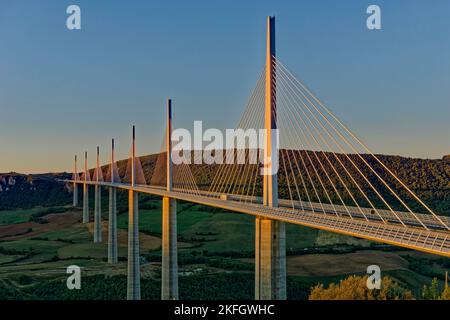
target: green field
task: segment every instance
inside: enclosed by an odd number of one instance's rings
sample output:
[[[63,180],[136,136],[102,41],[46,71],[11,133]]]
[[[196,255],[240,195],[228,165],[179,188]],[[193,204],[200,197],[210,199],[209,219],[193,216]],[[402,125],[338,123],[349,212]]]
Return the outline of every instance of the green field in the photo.
[[[179,204],[177,208],[178,216],[178,227],[179,240],[189,242],[196,244],[197,250],[206,250],[210,252],[227,252],[250,253],[254,252],[254,217],[242,214],[225,212],[217,212],[215,213],[207,211],[199,205]],[[287,241],[286,245],[288,249],[299,249],[314,246],[317,236],[319,232],[314,229],[293,225],[286,225]],[[161,211],[160,204],[157,203],[158,208],[151,210],[141,210],[139,223],[141,232],[147,232],[151,234],[161,235]],[[127,229],[128,215],[125,213],[118,216],[118,228]]]
[[[92,244],[92,225],[85,226],[72,217],[73,223],[62,228],[50,221],[45,226],[47,231],[31,234],[20,234],[9,240],[7,235],[0,240],[0,299],[97,299],[102,298],[125,299],[127,246],[126,239],[128,214],[124,212],[118,215],[119,239],[119,264],[113,265],[107,264],[107,233],[103,233],[103,244]],[[179,203],[177,208],[178,216],[180,282],[180,297],[188,299],[249,299],[253,297],[254,220],[251,216],[210,209],[186,203]],[[349,237],[339,236],[309,228],[287,224],[288,284],[288,299],[306,299],[312,286],[317,284],[335,282],[351,274],[365,274],[367,266],[381,257],[383,266],[387,268],[385,272],[420,297],[420,291],[424,284],[428,285],[433,277],[441,278],[450,265],[450,260],[406,250],[398,251],[391,247],[379,247],[370,242]],[[142,296],[146,299],[159,299],[161,250],[158,244],[161,233],[161,201],[147,199],[140,210],[141,256]],[[0,219],[4,227],[8,225],[21,226],[42,209],[0,211]],[[65,287],[66,267],[73,264],[81,266],[83,276],[83,291],[69,292]],[[55,210],[62,215],[81,215],[80,211],[70,212]],[[152,243],[152,247],[146,247],[147,243]],[[107,212],[102,219],[107,220]]]
[[[32,209],[7,210],[1,211],[0,212],[0,226],[4,225],[8,225],[12,224],[25,222],[29,221],[31,215],[36,213],[40,211],[42,209],[38,208],[34,208]]]

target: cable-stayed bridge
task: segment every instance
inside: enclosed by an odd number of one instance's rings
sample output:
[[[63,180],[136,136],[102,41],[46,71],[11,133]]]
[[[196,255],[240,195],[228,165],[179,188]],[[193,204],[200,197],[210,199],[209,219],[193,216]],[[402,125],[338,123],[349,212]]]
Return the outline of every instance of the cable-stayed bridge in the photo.
[[[95,187],[94,220],[94,242],[102,242],[101,223],[101,188],[109,189],[108,263],[117,263],[117,225],[116,198],[118,189],[128,190],[129,196],[128,250],[128,299],[140,299],[139,234],[139,206],[138,197],[140,193],[161,196],[163,201],[162,218],[162,299],[178,299],[177,230],[176,201],[181,200],[255,216],[255,299],[286,299],[286,274],[285,223],[291,223],[440,255],[450,257],[450,218],[436,214],[341,121],[275,56],[275,18],[268,16],[266,62],[236,129],[240,133],[234,137],[244,143],[208,153],[213,158],[220,153],[230,162],[206,165],[202,161],[206,152],[197,150],[176,150],[183,161],[174,163],[175,151],[172,147],[172,102],[168,99],[166,132],[161,150],[153,164],[150,172],[144,172],[139,158],[136,154],[135,131],[133,126],[131,153],[126,168],[119,168],[114,153],[114,139],[108,169],[103,172],[97,147],[97,163],[92,175],[87,165],[87,152],[85,156],[84,172],[79,177],[76,156],[73,178],[67,182],[73,184],[74,206],[78,206],[78,185],[83,186],[83,223],[89,222],[89,186]],[[263,147],[256,149],[249,144],[251,133],[250,129],[264,129]]]

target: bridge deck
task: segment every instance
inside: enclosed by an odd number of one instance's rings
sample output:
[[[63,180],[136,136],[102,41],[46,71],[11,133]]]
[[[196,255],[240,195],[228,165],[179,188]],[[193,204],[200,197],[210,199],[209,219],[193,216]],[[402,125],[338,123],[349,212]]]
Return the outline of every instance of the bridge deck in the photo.
[[[120,183],[98,182],[101,186],[130,190],[142,193],[163,196],[228,210],[267,218],[357,237],[407,248],[450,257],[450,232],[440,227],[430,215],[420,214],[421,219],[430,230],[427,230],[420,226],[414,218],[405,212],[396,212],[405,223],[406,227],[398,223],[393,214],[386,210],[378,210],[388,223],[383,223],[380,218],[367,208],[362,208],[367,220],[356,207],[335,206],[334,208],[327,204],[305,203],[295,202],[293,207],[291,201],[280,200],[280,206],[275,208],[264,206],[256,199],[241,199],[235,195],[223,197],[219,194],[212,194],[207,192],[191,193],[174,190],[170,193],[161,187],[142,185],[132,186],[128,184]],[[67,180],[73,183],[95,185],[97,182],[89,181],[88,182]],[[448,225],[450,220],[446,217],[442,217]],[[351,210],[349,215],[347,210]]]

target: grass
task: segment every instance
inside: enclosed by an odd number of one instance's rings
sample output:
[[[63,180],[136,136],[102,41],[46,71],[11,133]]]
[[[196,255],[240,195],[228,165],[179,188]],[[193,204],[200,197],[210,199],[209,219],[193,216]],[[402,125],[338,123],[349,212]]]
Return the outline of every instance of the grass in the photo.
[[[231,290],[246,290],[235,297],[253,298],[253,264],[255,223],[253,216],[226,212],[211,212],[197,205],[178,203],[177,210],[178,214],[179,256],[180,272],[199,268],[203,270],[201,275],[180,277],[180,294],[188,298],[206,299],[214,296],[207,296],[214,279],[220,279],[222,287],[217,289],[217,297],[228,298],[232,296]],[[107,255],[107,214],[102,226],[104,242],[96,245],[92,241],[93,223],[86,225],[74,221],[72,225],[62,227],[58,225],[47,224],[52,228],[37,234],[24,235],[23,239],[11,241],[0,241],[0,247],[5,249],[0,255],[0,282],[12,287],[8,289],[19,293],[25,288],[30,288],[23,297],[54,297],[47,286],[50,280],[63,281],[67,277],[65,270],[68,266],[74,264],[84,268],[84,277],[102,275],[120,276],[121,284],[126,273],[127,241],[128,213],[123,213],[118,216],[119,237],[119,255],[121,262],[117,265],[110,265],[105,262]],[[288,298],[304,299],[308,296],[310,288],[318,283],[337,282],[350,274],[364,274],[368,264],[382,264],[382,275],[390,275],[416,293],[420,293],[420,288],[431,281],[430,273],[434,272],[438,273],[444,270],[440,263],[428,261],[425,254],[410,252],[405,254],[414,254],[415,260],[407,261],[401,258],[403,253],[397,252],[389,253],[372,249],[337,255],[332,251],[326,254],[315,254],[288,256]],[[140,234],[141,254],[150,260],[142,266],[143,288],[156,288],[159,293],[160,265],[161,201],[151,201],[154,209],[140,209]],[[349,237],[332,237],[321,231],[296,225],[286,224],[286,250],[303,254],[303,248],[311,248],[319,246],[333,247],[333,243],[340,243],[351,248],[361,243]],[[11,211],[8,218],[11,223],[27,222],[30,215],[40,210],[16,210],[17,216]],[[109,290],[116,285],[107,279],[102,288]],[[124,291],[115,289],[114,295],[124,296]],[[234,286],[226,281],[243,281]],[[84,298],[92,296],[88,294],[69,298]],[[143,297],[152,298],[151,294],[143,291]],[[411,270],[411,261],[416,261],[415,270]],[[240,253],[243,259],[238,259]],[[92,289],[97,284],[92,283]]]
[[[47,261],[57,256],[57,250],[65,244],[57,241],[35,240],[25,239],[24,240],[20,240],[5,242],[0,243],[0,246],[8,250],[9,249],[21,251],[25,252],[30,255],[16,264],[25,264],[36,263],[40,262]]]
[[[12,262],[25,256],[23,255],[10,255],[0,254],[0,265]]]
[[[82,243],[73,244],[62,247],[58,249],[57,253],[59,258],[63,259],[72,258],[81,258],[79,257],[88,258],[94,258],[101,259],[107,257],[107,244],[103,243],[102,244]]]
[[[69,242],[85,242],[89,240],[89,233],[85,226],[79,225],[75,225],[59,230],[42,233],[38,236],[33,238],[42,239],[46,239],[52,241],[63,240]]]
[[[201,242],[201,250],[207,250],[210,252],[254,252],[255,219],[251,216],[242,214],[232,213],[212,213],[193,210],[179,214],[179,224],[187,227],[181,228],[180,233],[183,239]],[[317,235],[317,230],[294,225],[287,225],[286,230],[286,235],[287,241],[285,246],[289,249],[296,249],[313,246]],[[187,219],[187,223],[183,220]]]
[[[139,222],[141,232],[146,232],[156,234],[161,234],[161,224],[162,220],[161,213],[162,208],[161,205],[161,201],[152,201],[152,203],[158,207],[154,209],[141,209],[139,212],[140,221]],[[178,225],[177,223],[178,232],[183,232],[188,229],[193,225],[199,223],[209,215],[213,214],[203,211],[195,210],[196,206],[192,206],[188,204],[183,204],[177,203],[178,221]],[[128,213],[126,212],[118,215],[118,228],[124,229],[128,229]]]
[[[182,241],[195,243],[198,250],[206,250],[210,252],[244,252],[248,253],[254,251],[254,234],[255,230],[254,217],[247,215],[235,213],[223,212],[214,213],[202,210],[199,205],[178,204],[177,209],[177,226],[179,237]],[[288,249],[296,249],[314,246],[316,238],[318,234],[317,230],[289,224],[286,228]],[[147,210],[141,210],[139,217],[140,231],[156,235],[161,235],[161,207],[160,202],[152,202],[157,205],[157,209]],[[128,225],[128,217],[126,212],[118,216],[118,227],[122,229],[127,229]]]
[[[28,209],[6,210],[1,210],[0,213],[0,226],[5,225],[15,224],[29,221],[30,217],[34,214],[40,212],[41,208],[34,208],[32,209]]]
[[[340,254],[311,254],[295,256],[290,256],[287,258],[288,264],[287,270],[288,274],[302,276],[327,275],[337,275],[345,273],[355,273],[366,272],[367,266],[375,264],[380,266],[381,270],[385,271],[389,270],[404,269],[408,268],[408,262],[396,253],[378,251],[374,250],[364,250],[350,253]]]

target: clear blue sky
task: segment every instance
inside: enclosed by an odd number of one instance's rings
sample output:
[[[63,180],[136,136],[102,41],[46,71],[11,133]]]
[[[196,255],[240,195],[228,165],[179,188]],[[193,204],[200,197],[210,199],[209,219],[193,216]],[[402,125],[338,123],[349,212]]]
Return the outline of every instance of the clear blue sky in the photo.
[[[174,115],[177,127],[191,127],[194,120],[203,120],[206,127],[233,127],[240,115],[264,63],[266,15],[277,15],[277,56],[376,152],[428,158],[439,158],[450,152],[450,1],[316,1],[310,0],[280,1],[185,1],[128,1],[0,0],[0,171],[37,172],[70,170],[74,153],[81,155],[85,149],[93,155],[97,143],[106,151],[111,137],[117,138],[119,157],[126,157],[129,149],[130,124],[136,124],[139,142],[137,151],[142,154],[158,151],[161,143],[165,98],[174,98]],[[366,9],[369,4],[379,4],[382,10],[382,31],[369,31],[366,27]],[[66,6],[77,3],[82,9],[82,31],[66,30]]]

